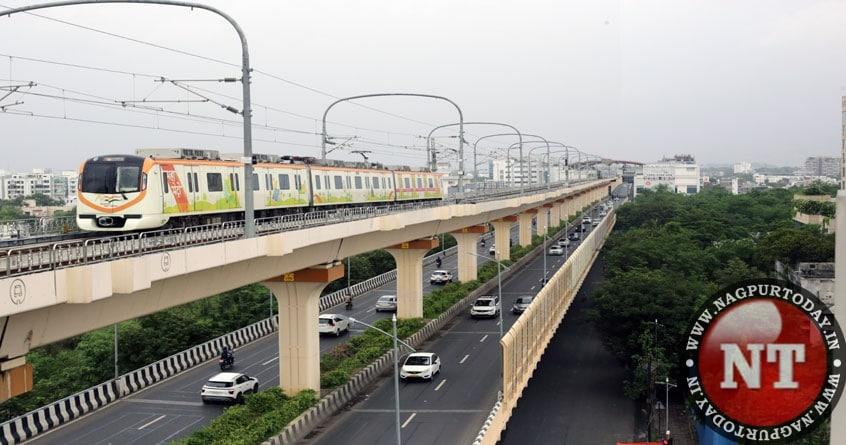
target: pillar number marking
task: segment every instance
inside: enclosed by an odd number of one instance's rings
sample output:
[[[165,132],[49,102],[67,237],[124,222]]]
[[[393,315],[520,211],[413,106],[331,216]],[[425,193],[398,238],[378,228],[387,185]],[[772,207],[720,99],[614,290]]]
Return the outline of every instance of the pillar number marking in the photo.
[[[285,273],[282,278],[284,282],[294,282],[295,280],[295,273]]]

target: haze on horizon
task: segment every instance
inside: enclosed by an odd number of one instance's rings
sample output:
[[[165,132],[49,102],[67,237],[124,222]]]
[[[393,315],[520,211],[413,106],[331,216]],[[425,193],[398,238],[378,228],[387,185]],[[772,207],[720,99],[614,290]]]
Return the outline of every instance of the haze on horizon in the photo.
[[[841,96],[845,94],[846,2],[832,0],[674,1],[641,0],[452,2],[441,0],[424,2],[315,0],[307,2],[227,1],[206,2],[227,12],[242,25],[249,41],[253,68],[286,80],[255,73],[253,80],[254,124],[254,152],[319,156],[319,118],[333,98],[290,82],[338,96],[383,92],[411,92],[444,95],[461,105],[467,121],[500,121],[604,157],[648,161],[676,153],[692,153],[702,165],[743,161],[796,166],[807,156],[840,154]],[[38,83],[25,91],[54,97],[15,94],[0,103],[25,102],[0,114],[3,154],[0,169],[16,171],[39,167],[73,170],[84,158],[105,153],[130,153],[140,147],[189,146],[241,152],[240,118],[212,103],[147,103],[171,112],[104,106],[124,100],[196,100],[188,92],[143,75],[182,79],[214,79],[240,76],[239,68],[170,52],[34,16],[19,15],[0,20],[0,84]],[[38,14],[234,63],[240,63],[240,48],[233,30],[221,18],[204,11],[149,5],[97,5],[45,10]],[[371,150],[370,159],[391,164],[423,165],[425,142],[420,138],[434,126],[458,121],[454,108],[436,101],[401,98],[381,98],[358,102],[407,119],[348,104],[332,109],[328,133],[339,140],[350,139],[350,145],[329,155],[336,159],[361,159],[349,150]],[[219,103],[240,108],[240,83],[196,82],[187,85],[206,89]],[[23,57],[104,68],[136,74],[121,74],[27,61]],[[497,127],[468,126],[466,139],[471,143],[479,136],[507,131]],[[506,136],[484,144],[483,152],[515,142]],[[13,7],[32,3],[20,0],[1,0],[0,6]],[[439,144],[456,147],[456,138],[442,138]],[[34,117],[10,112],[51,116]]]

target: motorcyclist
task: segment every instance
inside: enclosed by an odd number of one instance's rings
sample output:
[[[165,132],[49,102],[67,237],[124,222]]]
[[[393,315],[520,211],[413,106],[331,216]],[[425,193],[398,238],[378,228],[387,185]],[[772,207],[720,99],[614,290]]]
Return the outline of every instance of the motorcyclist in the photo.
[[[439,269],[441,267],[442,263],[441,257],[439,255],[436,259],[436,265]]]
[[[234,354],[231,349],[227,346],[224,346],[221,353],[221,358],[226,365],[232,365],[234,362]]]
[[[481,241],[481,246],[484,247],[485,247],[485,245],[486,243],[484,238],[482,238]]]
[[[353,297],[350,293],[348,296],[347,294],[346,305],[346,310],[352,310],[353,306]]]

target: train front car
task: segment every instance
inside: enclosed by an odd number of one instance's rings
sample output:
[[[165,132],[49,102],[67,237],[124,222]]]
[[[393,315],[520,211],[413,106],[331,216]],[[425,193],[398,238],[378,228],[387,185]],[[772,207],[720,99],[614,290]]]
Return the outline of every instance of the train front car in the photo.
[[[167,220],[162,221],[161,199],[149,199],[148,194],[148,174],[153,166],[153,161],[140,156],[124,155],[108,155],[95,157],[85,161],[81,167],[77,193],[78,197],[76,221],[80,229],[90,231],[131,231],[161,227]]]

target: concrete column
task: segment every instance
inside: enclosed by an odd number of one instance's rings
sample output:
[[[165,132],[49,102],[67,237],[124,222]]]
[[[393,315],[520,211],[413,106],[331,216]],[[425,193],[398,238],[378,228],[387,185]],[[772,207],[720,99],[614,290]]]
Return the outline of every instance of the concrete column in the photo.
[[[537,209],[538,211],[536,218],[536,229],[537,227],[536,233],[541,236],[548,233],[548,219],[549,221],[548,213],[548,209],[546,205],[544,205]]]
[[[518,215],[519,225],[519,244],[522,246],[530,246],[532,239],[532,217],[538,213],[537,209],[530,209]]]
[[[384,249],[395,258],[397,273],[397,317],[401,319],[418,318],[423,317],[423,259],[426,253],[439,245],[437,237],[406,242]]]
[[[495,259],[501,261],[510,259],[511,233],[511,225],[519,219],[515,216],[509,216],[498,220],[492,221],[492,225],[494,226],[495,248]]]
[[[478,255],[477,247],[480,236],[488,231],[487,225],[477,225],[463,228],[459,231],[451,232],[457,242],[458,268],[458,280],[461,282],[467,282],[477,279],[477,265]]]
[[[279,350],[279,380],[281,389],[288,395],[293,395],[302,390],[311,389],[320,393],[320,351],[318,327],[319,305],[319,298],[323,290],[330,282],[344,276],[343,264],[337,263],[287,273],[263,283],[275,296],[278,302],[279,314],[278,346]]]
[[[562,205],[560,201],[556,201],[552,206],[550,210],[550,227],[556,227],[560,224],[561,220],[560,216],[561,212],[561,207]]]
[[[26,356],[19,357],[3,361],[0,365],[0,401],[4,401],[31,390],[33,385],[33,372],[32,365],[26,362]]]

